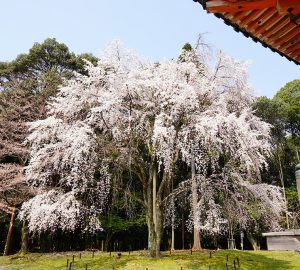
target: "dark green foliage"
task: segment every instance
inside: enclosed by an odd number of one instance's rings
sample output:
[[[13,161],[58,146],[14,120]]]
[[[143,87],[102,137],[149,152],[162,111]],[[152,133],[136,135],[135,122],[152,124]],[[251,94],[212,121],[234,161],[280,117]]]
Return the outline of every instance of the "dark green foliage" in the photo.
[[[264,97],[259,97],[254,105],[257,115],[269,123],[274,126],[272,130],[273,132],[273,136],[279,141],[288,133],[292,135],[300,135],[300,80],[294,80],[294,81],[287,83],[284,87],[280,89],[272,99]]]
[[[114,215],[104,216],[100,218],[102,226],[103,226],[104,230],[112,229],[115,233],[122,231],[126,231],[129,230],[133,228],[142,227],[146,226],[146,223],[145,214],[143,214],[136,216],[132,218],[124,217],[118,216],[120,215],[112,214]]]
[[[286,194],[288,206],[288,210],[292,212],[291,215],[290,225],[294,228],[298,224],[300,219],[299,212],[299,205],[297,193],[295,185],[295,179],[294,168],[297,163],[300,163],[299,157],[300,143],[300,80],[295,80],[288,83],[276,93],[276,95],[271,99],[264,97],[258,98],[254,105],[254,109],[256,110],[256,114],[264,120],[272,125],[271,134],[273,149],[272,155],[269,157],[268,162],[269,168],[262,173],[262,178],[264,182],[275,184],[282,186],[282,182],[280,178],[280,168],[282,168],[283,182],[286,188]]]
[[[263,119],[265,121],[272,125],[271,131],[272,133],[272,137],[275,141],[279,142],[283,140],[285,136],[285,122],[286,114],[285,107],[282,101],[280,100],[276,100],[270,99],[264,96],[263,97],[259,97],[254,104],[253,108],[256,112],[256,115]]]
[[[278,91],[274,97],[274,101],[278,101],[283,103],[285,108],[282,109],[286,111],[285,120],[285,125],[286,131],[293,135],[300,135],[300,80],[295,80],[288,83],[282,88]]]
[[[71,52],[66,45],[50,38],[41,43],[35,43],[27,54],[20,54],[15,60],[8,62],[0,62],[0,187],[0,200],[1,210],[9,212],[7,207],[13,206],[20,207],[23,201],[28,199],[32,194],[24,178],[24,167],[27,162],[29,154],[29,149],[23,144],[28,132],[28,127],[27,123],[39,119],[45,118],[46,114],[46,105],[50,97],[55,95],[59,86],[63,84],[65,79],[70,78],[75,71],[86,75],[84,59],[90,60],[95,66],[98,60],[92,54],[85,54],[78,56]],[[19,233],[21,228],[18,224],[18,230],[13,232],[12,241],[16,238],[19,243],[20,237],[16,237]],[[1,232],[1,239],[6,237],[6,232]],[[15,251],[14,247],[11,251]]]
[[[90,53],[84,53],[77,56],[77,61],[79,62],[78,66],[82,66],[80,67],[85,68],[81,65],[84,63],[83,59],[84,59],[90,62],[95,66],[96,66],[99,60],[99,59],[92,54]]]
[[[193,49],[190,43],[186,43],[183,47],[182,50],[187,51],[192,51]]]
[[[300,206],[299,204],[298,193],[296,187],[290,187],[286,189],[286,194],[288,203],[288,207],[289,211],[294,211],[295,209],[299,209],[300,211],[299,206]]]
[[[276,95],[271,99],[264,97],[258,98],[254,105],[254,109],[256,110],[256,114],[264,120],[272,125],[271,131],[271,135],[273,147],[273,154],[269,159],[269,170],[264,172],[263,177],[265,182],[280,184],[279,175],[280,162],[282,167],[285,185],[288,186],[294,186],[295,184],[294,167],[300,160],[298,160],[300,145],[300,85],[300,80],[295,80],[288,83],[276,93]]]
[[[42,43],[35,43],[28,53],[29,54],[21,54],[14,60],[10,62],[0,62],[0,87],[7,89],[13,88],[16,82],[22,81],[28,83],[28,80],[34,80],[30,82],[33,83],[32,87],[28,87],[34,89],[39,88],[43,89],[43,84],[53,82],[50,78],[57,82],[55,86],[61,84],[61,78],[63,77],[68,78],[72,76],[72,72],[76,71],[85,75],[85,69],[84,67],[85,63],[83,59],[86,59],[96,66],[98,59],[91,54],[86,53],[78,56],[71,52],[65,44],[57,42],[55,38],[48,38]],[[42,80],[42,85],[36,85],[38,80]],[[57,80],[59,76],[60,80]]]

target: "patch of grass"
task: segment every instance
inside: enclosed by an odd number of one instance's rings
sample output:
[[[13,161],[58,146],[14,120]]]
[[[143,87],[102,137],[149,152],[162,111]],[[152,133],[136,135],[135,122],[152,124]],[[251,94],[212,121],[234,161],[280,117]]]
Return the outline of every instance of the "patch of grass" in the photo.
[[[117,253],[108,253],[96,252],[94,257],[92,257],[92,252],[81,252],[83,258],[79,258],[79,252],[53,253],[41,254],[33,253],[22,256],[15,255],[6,257],[0,257],[0,269],[11,270],[68,270],[67,263],[67,258],[71,263],[73,254],[75,257],[73,270],[84,270],[87,264],[89,270],[147,270],[209,270],[226,270],[226,261],[228,256],[228,270],[234,269],[234,259],[237,265],[237,258],[239,258],[240,265],[239,270],[300,270],[300,255],[294,252],[280,251],[228,251],[224,250],[218,251],[212,251],[212,255],[210,259],[210,251],[194,252],[191,256],[190,252],[183,252],[170,254],[166,252],[162,254],[160,258],[149,258],[145,251],[129,253],[123,253],[119,259]]]

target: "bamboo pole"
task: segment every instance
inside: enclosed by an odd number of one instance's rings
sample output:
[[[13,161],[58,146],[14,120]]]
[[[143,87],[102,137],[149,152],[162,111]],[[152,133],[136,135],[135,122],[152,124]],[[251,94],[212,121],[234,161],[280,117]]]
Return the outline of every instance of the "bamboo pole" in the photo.
[[[280,178],[283,190],[284,199],[285,203],[286,213],[285,211],[286,218],[287,228],[288,230],[290,226],[289,225],[289,220],[287,211],[288,209],[286,194],[285,189],[284,181],[283,176],[283,172],[282,168],[281,161],[279,154],[278,153],[279,169],[280,167],[279,173],[280,171]]]

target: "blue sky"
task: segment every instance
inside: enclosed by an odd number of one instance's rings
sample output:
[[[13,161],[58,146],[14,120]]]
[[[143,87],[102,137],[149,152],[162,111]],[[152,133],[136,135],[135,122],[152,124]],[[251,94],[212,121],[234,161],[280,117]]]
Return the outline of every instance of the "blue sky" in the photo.
[[[184,43],[189,42],[194,44],[199,33],[204,33],[207,42],[241,60],[251,60],[252,64],[249,71],[251,83],[259,95],[266,95],[271,97],[287,82],[300,77],[300,67],[276,54],[238,33],[211,14],[207,14],[200,5],[190,0],[41,0],[0,0],[1,15],[0,20],[0,61],[6,61],[14,59],[18,54],[27,52],[34,42],[40,42],[49,37],[55,37],[58,41],[63,42],[75,53],[91,52],[98,56],[105,45],[115,38],[121,39],[126,46],[154,60],[176,57]]]

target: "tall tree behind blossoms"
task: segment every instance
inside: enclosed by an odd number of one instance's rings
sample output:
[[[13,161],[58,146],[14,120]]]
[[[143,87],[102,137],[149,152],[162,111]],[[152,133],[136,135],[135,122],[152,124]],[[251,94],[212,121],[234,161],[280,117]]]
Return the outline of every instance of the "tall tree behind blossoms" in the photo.
[[[26,123],[45,118],[46,116],[46,104],[50,96],[55,95],[59,85],[62,85],[64,79],[69,78],[74,70],[85,73],[83,57],[95,63],[96,58],[88,54],[77,56],[69,51],[68,47],[64,43],[59,43],[54,39],[46,39],[42,44],[37,43],[30,49],[28,54],[21,54],[15,60],[8,62],[0,62],[0,168],[0,210],[12,214],[4,255],[9,252],[9,247],[11,231],[14,220],[15,213],[21,205],[23,201],[28,199],[31,195],[24,176],[24,167],[28,159],[28,147],[23,144],[24,140],[28,134],[28,128]],[[25,252],[27,248],[26,224],[24,224],[22,231],[22,251]]]
[[[268,160],[268,162],[270,169],[263,174],[263,180],[268,183],[278,183],[278,185],[282,186],[286,195],[286,203],[290,212],[289,216],[286,216],[286,228],[293,228],[299,220],[299,213],[300,205],[298,202],[297,192],[295,182],[294,168],[300,161],[300,80],[293,80],[280,89],[274,96],[273,98],[259,97],[254,104],[256,115],[260,116],[265,121],[271,124],[272,126],[271,134],[273,142],[272,154]]]
[[[206,128],[207,135],[210,139],[213,146],[207,149],[206,148],[209,143],[202,145],[197,138],[191,149],[191,153],[198,157],[197,151],[207,151],[204,161],[205,165],[194,169],[191,179],[191,197],[192,207],[190,228],[195,234],[195,230],[211,233],[228,233],[229,242],[234,246],[233,235],[238,225],[241,230],[248,230],[259,223],[263,225],[265,229],[280,229],[279,222],[284,205],[281,188],[270,185],[260,184],[260,171],[266,167],[265,157],[270,154],[269,133],[269,126],[259,118],[253,115],[252,106],[254,99],[252,91],[247,82],[247,63],[241,63],[220,52],[216,56],[215,67],[212,71],[207,70],[203,75],[210,79],[217,87],[219,94],[219,100],[215,100],[213,107],[209,112],[211,119]],[[251,202],[265,205],[256,214],[256,221],[251,210]],[[219,119],[212,117],[217,111]],[[184,186],[179,188],[177,192],[184,191]],[[219,154],[210,156],[211,152],[216,152]],[[263,136],[257,141],[259,135]]]
[[[97,66],[88,63],[87,69],[89,76],[79,75],[69,81],[67,86],[60,89],[59,93],[49,107],[49,117],[44,120],[32,123],[28,139],[31,144],[31,157],[26,173],[29,182],[41,193],[23,205],[22,217],[27,217],[31,231],[54,230],[58,228],[72,230],[85,222],[77,218],[81,212],[91,214],[101,211],[101,202],[105,201],[108,189],[108,166],[121,166],[135,174],[143,192],[143,204],[145,208],[148,228],[148,245],[149,253],[152,257],[159,255],[165,211],[164,207],[171,194],[171,185],[175,168],[179,161],[190,165],[193,158],[197,173],[206,177],[208,170],[216,170],[220,157],[226,153],[237,163],[244,167],[246,172],[258,171],[265,162],[264,156],[268,154],[270,146],[268,142],[269,126],[257,118],[253,122],[251,110],[244,101],[251,98],[247,90],[245,67],[237,62],[233,65],[232,59],[222,53],[222,65],[218,65],[214,71],[207,66],[203,69],[204,75],[199,76],[199,70],[194,62],[170,60],[159,63],[154,63],[136,55],[130,50],[123,48],[119,42],[113,42],[105,51]],[[101,200],[99,204],[86,207],[89,203],[88,199],[96,195]],[[179,186],[190,185],[191,181],[187,179]],[[98,179],[91,176],[98,170],[100,171]],[[114,148],[114,154],[110,155],[108,149]],[[228,66],[227,71],[223,73],[223,65]],[[91,223],[89,228],[94,229]]]
[[[277,92],[274,97],[270,99],[266,97],[259,97],[254,104],[255,113],[264,120],[272,125],[272,130],[271,134],[274,146],[273,151],[273,155],[269,161],[269,163],[271,170],[265,176],[265,182],[277,182],[281,185],[278,175],[283,175],[284,183],[287,188],[295,185],[294,168],[296,164],[300,162],[299,155],[300,157],[300,80],[295,80],[288,83]]]

